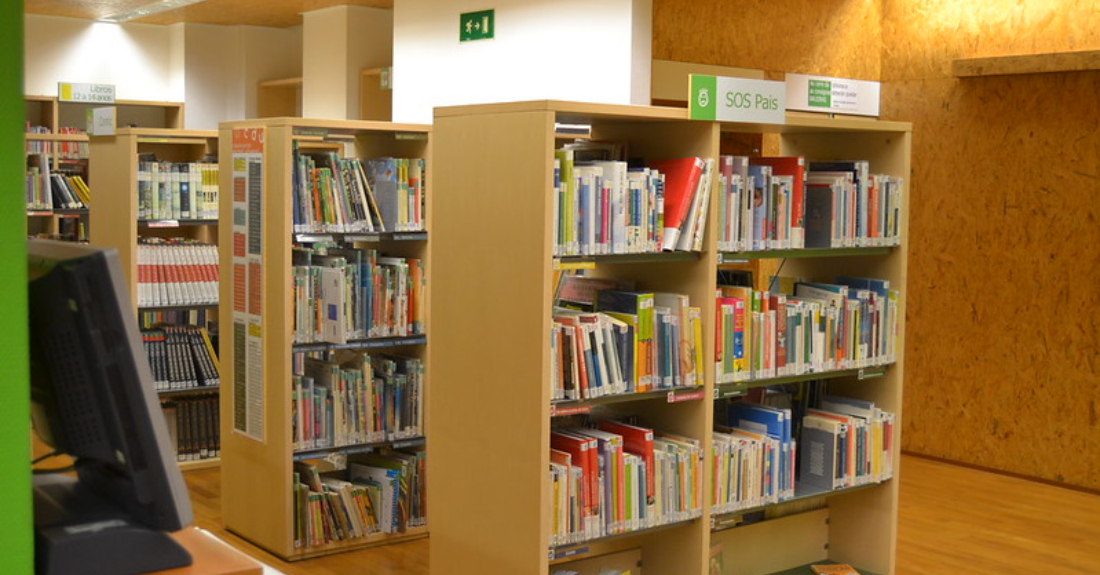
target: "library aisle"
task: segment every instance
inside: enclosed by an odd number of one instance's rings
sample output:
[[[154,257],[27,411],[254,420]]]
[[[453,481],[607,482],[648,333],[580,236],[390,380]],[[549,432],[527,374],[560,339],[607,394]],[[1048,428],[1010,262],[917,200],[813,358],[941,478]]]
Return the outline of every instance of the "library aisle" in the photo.
[[[908,455],[902,455],[897,558],[897,575],[991,574],[1006,575],[1041,573],[1048,575],[1073,575],[1100,572],[1100,521],[1100,495],[1092,494]],[[428,539],[349,552],[295,563],[283,562],[241,540],[221,527],[219,492],[220,470],[204,469],[184,473],[192,495],[197,525],[210,531],[237,548],[286,575],[428,575]]]

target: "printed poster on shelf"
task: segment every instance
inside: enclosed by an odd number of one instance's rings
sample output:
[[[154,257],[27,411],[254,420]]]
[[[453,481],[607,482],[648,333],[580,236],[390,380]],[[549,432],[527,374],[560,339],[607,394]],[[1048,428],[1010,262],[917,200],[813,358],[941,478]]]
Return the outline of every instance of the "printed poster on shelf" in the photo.
[[[233,250],[231,276],[233,291],[233,407],[234,431],[260,442],[264,441],[264,410],[262,376],[263,310],[262,289],[263,283],[262,232],[263,150],[264,128],[234,128],[232,135],[232,167],[233,171],[232,224]]]

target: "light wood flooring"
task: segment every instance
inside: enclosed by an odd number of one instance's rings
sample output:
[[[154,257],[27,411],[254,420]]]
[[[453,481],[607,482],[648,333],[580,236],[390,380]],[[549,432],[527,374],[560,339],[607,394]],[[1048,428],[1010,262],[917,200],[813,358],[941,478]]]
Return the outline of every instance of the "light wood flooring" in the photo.
[[[1016,575],[1075,575],[1100,573],[1100,496],[913,456],[904,455],[901,467],[899,530],[896,575],[956,575],[979,574]],[[287,575],[428,575],[428,539],[363,550],[293,563],[283,562],[226,531],[221,525],[218,469],[185,472],[190,489],[197,525],[213,532],[232,545]]]

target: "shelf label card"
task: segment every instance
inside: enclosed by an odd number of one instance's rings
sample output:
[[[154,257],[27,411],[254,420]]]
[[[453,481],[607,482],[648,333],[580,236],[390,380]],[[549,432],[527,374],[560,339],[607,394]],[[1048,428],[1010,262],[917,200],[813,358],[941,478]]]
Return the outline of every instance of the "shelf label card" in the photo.
[[[551,405],[551,417],[561,417],[573,415],[586,414],[591,413],[592,407],[588,406],[558,407],[554,405]]]
[[[492,9],[460,14],[460,30],[459,39],[460,43],[483,40],[493,39],[495,35],[495,10]]]
[[[692,74],[689,78],[689,99],[690,118],[694,120],[742,122],[780,124],[785,123],[786,95],[785,86],[782,82]]]
[[[117,109],[112,106],[110,107],[94,108],[86,110],[86,130],[89,135],[113,135],[116,133],[117,113]]]
[[[113,104],[116,100],[116,90],[114,85],[108,84],[97,84],[81,83],[59,82],[58,87],[59,101],[64,102],[97,103],[102,103]]]
[[[798,74],[786,74],[786,87],[787,109],[803,111],[839,113],[878,117],[880,102],[880,83],[876,82]]]
[[[702,400],[706,396],[705,391],[701,391],[677,394],[676,392],[670,391],[667,396],[667,403],[675,403],[689,401]]]

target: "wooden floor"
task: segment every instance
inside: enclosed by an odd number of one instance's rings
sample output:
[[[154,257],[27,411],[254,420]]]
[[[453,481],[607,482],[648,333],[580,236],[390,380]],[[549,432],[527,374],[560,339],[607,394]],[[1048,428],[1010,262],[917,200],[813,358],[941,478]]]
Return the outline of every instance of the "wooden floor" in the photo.
[[[911,456],[902,456],[897,575],[956,575],[979,574],[1014,575],[1075,575],[1100,573],[1100,496]],[[218,469],[185,472],[191,491],[197,526],[206,528],[244,552],[288,575],[428,575],[428,539],[347,553],[295,563],[285,563],[235,537],[221,526]]]

